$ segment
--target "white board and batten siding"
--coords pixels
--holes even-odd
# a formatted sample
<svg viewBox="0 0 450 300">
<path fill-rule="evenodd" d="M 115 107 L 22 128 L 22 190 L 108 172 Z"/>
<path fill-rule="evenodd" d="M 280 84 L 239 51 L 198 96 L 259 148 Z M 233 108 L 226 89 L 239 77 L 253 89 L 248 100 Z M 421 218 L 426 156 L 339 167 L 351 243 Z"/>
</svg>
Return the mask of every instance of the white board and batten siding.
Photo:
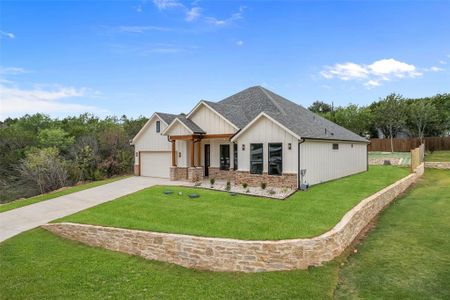
<svg viewBox="0 0 450 300">
<path fill-rule="evenodd" d="M 239 136 L 237 141 L 238 145 L 238 170 L 245 171 L 250 171 L 250 144 L 255 143 L 263 143 L 263 155 L 264 159 L 263 164 L 263 172 L 268 172 L 268 143 L 282 143 L 283 151 L 283 173 L 297 173 L 298 165 L 298 139 L 281 127 L 267 118 L 263 116 L 254 123 L 244 132 Z M 245 144 L 245 150 L 242 150 L 242 144 Z M 291 145 L 291 150 L 288 149 L 289 142 Z"/>
<path fill-rule="evenodd" d="M 163 132 L 167 125 L 161 120 L 156 116 L 150 122 L 147 127 L 142 133 L 134 142 L 135 152 L 144 151 L 171 151 L 171 143 L 168 141 L 166 136 L 162 136 L 161 133 L 156 133 L 156 122 L 160 120 L 160 132 Z M 138 157 L 135 157 L 135 165 L 139 164 L 139 160 Z"/>
<path fill-rule="evenodd" d="M 355 143 L 339 141 L 317 141 L 307 140 L 300 144 L 300 169 L 306 169 L 306 175 L 303 181 L 311 185 L 320 183 L 357 173 L 363 172 L 367 170 L 367 143 Z M 333 143 L 339 145 L 339 149 L 333 150 Z"/>
<path fill-rule="evenodd" d="M 201 104 L 189 117 L 190 119 L 207 133 L 210 134 L 227 134 L 234 133 L 238 130 L 229 123 L 229 122 L 205 105 Z"/>
</svg>

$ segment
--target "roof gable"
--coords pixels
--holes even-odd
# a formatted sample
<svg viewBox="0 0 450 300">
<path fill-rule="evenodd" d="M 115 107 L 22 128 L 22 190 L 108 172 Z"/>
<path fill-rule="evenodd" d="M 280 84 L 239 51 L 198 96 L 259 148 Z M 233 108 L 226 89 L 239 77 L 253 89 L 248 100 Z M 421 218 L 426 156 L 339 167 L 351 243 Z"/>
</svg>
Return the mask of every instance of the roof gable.
<svg viewBox="0 0 450 300">
<path fill-rule="evenodd" d="M 148 120 L 135 136 L 133 138 L 131 142 L 131 145 L 134 145 L 135 143 L 142 135 L 147 129 L 150 125 L 152 121 L 156 118 L 161 121 L 165 123 L 167 125 L 169 125 L 171 121 L 170 122 L 166 122 L 170 120 L 170 116 L 176 116 L 174 115 L 168 114 L 155 112 Z M 162 117 L 163 114 L 165 118 Z"/>
</svg>

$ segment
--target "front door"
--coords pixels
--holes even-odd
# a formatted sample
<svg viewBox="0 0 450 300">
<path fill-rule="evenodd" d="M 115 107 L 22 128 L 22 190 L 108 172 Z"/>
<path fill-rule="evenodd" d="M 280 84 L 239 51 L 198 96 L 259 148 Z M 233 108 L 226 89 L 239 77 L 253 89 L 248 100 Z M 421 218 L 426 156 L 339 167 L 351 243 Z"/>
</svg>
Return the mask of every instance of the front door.
<svg viewBox="0 0 450 300">
<path fill-rule="evenodd" d="M 209 144 L 205 144 L 204 147 L 204 176 L 207 177 L 209 176 L 210 157 L 210 146 Z"/>
</svg>

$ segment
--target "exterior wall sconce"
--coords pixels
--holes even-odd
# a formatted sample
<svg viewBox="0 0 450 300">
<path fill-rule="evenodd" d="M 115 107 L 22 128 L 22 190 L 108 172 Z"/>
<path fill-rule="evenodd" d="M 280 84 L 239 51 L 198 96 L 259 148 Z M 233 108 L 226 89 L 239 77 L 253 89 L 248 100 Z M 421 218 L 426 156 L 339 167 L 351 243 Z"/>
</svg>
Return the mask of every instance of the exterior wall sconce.
<svg viewBox="0 0 450 300">
<path fill-rule="evenodd" d="M 242 151 L 245 151 L 245 144 L 242 144 Z"/>
<path fill-rule="evenodd" d="M 139 152 L 135 152 L 135 157 L 138 157 L 139 156 Z"/>
<path fill-rule="evenodd" d="M 288 143 L 288 149 L 291 150 L 292 148 L 292 144 L 290 143 Z"/>
<path fill-rule="evenodd" d="M 181 158 L 181 152 L 178 152 L 178 157 Z"/>
</svg>

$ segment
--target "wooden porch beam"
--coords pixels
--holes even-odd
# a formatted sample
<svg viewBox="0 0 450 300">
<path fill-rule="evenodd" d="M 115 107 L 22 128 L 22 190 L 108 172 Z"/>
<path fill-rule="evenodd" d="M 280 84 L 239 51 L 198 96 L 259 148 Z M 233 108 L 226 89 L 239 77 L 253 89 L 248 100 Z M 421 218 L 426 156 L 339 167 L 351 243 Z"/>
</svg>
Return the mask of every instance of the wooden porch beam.
<svg viewBox="0 0 450 300">
<path fill-rule="evenodd" d="M 197 139 L 202 137 L 198 135 L 171 135 L 173 136 L 169 136 L 169 140 L 192 140 Z"/>
<path fill-rule="evenodd" d="M 172 153 L 171 151 L 172 157 L 172 166 L 175 167 L 176 167 L 176 143 L 175 145 L 176 141 L 174 140 L 171 141 L 172 145 Z"/>
<path fill-rule="evenodd" d="M 206 134 L 201 137 L 204 139 L 218 139 L 220 138 L 229 139 L 235 134 Z"/>
<path fill-rule="evenodd" d="M 198 140 L 197 143 L 198 147 L 197 145 L 197 158 L 198 156 L 197 163 L 197 167 L 201 167 L 201 140 Z"/>
</svg>

